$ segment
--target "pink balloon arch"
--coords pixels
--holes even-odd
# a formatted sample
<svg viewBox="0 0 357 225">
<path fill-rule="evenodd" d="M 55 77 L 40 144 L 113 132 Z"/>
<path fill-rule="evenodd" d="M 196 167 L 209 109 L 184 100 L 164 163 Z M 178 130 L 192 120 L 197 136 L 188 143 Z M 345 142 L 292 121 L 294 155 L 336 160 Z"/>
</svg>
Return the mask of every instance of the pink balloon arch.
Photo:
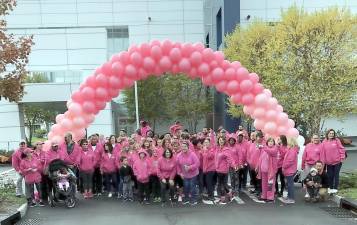
<svg viewBox="0 0 357 225">
<path fill-rule="evenodd" d="M 220 51 L 214 51 L 209 48 L 205 48 L 202 43 L 182 43 L 166 40 L 162 42 L 156 40 L 149 43 L 145 43 L 138 45 L 133 45 L 126 51 L 121 52 L 102 65 L 80 85 L 79 90 L 73 92 L 67 103 L 68 110 L 63 114 L 57 115 L 56 121 L 48 135 L 49 140 L 45 143 L 48 147 L 51 141 L 61 142 L 68 131 L 73 134 L 73 139 L 78 140 L 84 137 L 86 128 L 94 121 L 95 115 L 105 108 L 107 102 L 119 95 L 120 90 L 130 88 L 136 81 L 145 79 L 152 75 L 159 76 L 165 73 L 177 74 L 184 73 L 192 79 L 201 79 L 203 84 L 207 86 L 214 86 L 220 92 L 227 94 L 234 104 L 243 104 L 244 113 L 253 118 L 255 128 L 263 131 L 266 135 L 275 137 L 283 134 L 289 137 L 296 137 L 300 134 L 294 127 L 294 121 L 290 119 L 276 99 L 272 95 L 271 91 L 259 83 L 259 76 L 255 73 L 251 73 L 237 61 L 231 62 L 224 59 L 224 54 Z"/>
</svg>

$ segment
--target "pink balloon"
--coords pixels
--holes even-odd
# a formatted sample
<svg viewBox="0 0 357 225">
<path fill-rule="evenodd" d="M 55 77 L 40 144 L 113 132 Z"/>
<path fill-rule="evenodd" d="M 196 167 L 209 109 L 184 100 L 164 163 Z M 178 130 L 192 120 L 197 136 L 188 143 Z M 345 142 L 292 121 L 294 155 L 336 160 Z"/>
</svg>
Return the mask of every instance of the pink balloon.
<svg viewBox="0 0 357 225">
<path fill-rule="evenodd" d="M 264 108 L 261 108 L 259 107 L 255 109 L 253 113 L 252 117 L 255 118 L 259 119 L 264 118 L 266 112 Z"/>
<path fill-rule="evenodd" d="M 188 76 L 192 79 L 196 78 L 197 76 L 198 78 L 197 69 L 195 68 L 190 68 L 192 69 L 188 72 Z"/>
<path fill-rule="evenodd" d="M 172 42 L 169 40 L 164 40 L 161 45 L 161 48 L 163 52 L 163 54 L 168 55 L 171 50 L 173 46 Z"/>
<path fill-rule="evenodd" d="M 206 86 L 212 86 L 213 84 L 213 82 L 211 76 L 204 76 L 202 79 L 202 83 Z"/>
<path fill-rule="evenodd" d="M 193 48 L 197 51 L 202 52 L 205 48 L 206 47 L 202 44 L 204 43 L 198 42 L 193 44 Z"/>
<path fill-rule="evenodd" d="M 119 94 L 120 90 L 118 89 L 114 89 L 110 88 L 109 90 L 108 88 L 108 94 L 109 100 L 106 101 L 108 101 L 112 98 L 116 98 Z"/>
<path fill-rule="evenodd" d="M 67 110 L 72 103 L 73 102 L 72 99 L 70 99 L 66 102 Z"/>
<path fill-rule="evenodd" d="M 171 49 L 171 50 L 169 54 L 169 56 L 172 62 L 175 62 L 173 63 L 180 61 L 182 56 L 181 57 L 181 53 L 180 49 L 176 48 L 175 48 Z"/>
<path fill-rule="evenodd" d="M 287 125 L 288 119 L 288 115 L 286 113 L 282 112 L 278 114 L 277 117 L 277 123 L 281 125 Z"/>
<path fill-rule="evenodd" d="M 74 102 L 81 103 L 83 102 L 83 98 L 80 91 L 76 90 L 78 91 L 75 91 L 72 93 L 71 98 Z"/>
<path fill-rule="evenodd" d="M 107 62 L 103 64 L 101 68 L 101 72 L 107 76 L 111 76 L 113 73 L 112 68 L 112 64 L 111 62 Z"/>
<path fill-rule="evenodd" d="M 125 77 L 123 80 L 123 88 L 129 88 L 134 85 L 135 81 L 136 80 L 129 79 Z"/>
<path fill-rule="evenodd" d="M 256 129 L 258 130 L 262 130 L 263 129 L 265 125 L 265 121 L 264 120 L 256 119 L 253 124 Z"/>
<path fill-rule="evenodd" d="M 160 41 L 155 39 L 156 40 L 152 40 L 150 43 L 151 46 L 160 46 L 161 44 L 161 42 Z"/>
<path fill-rule="evenodd" d="M 98 111 L 105 109 L 106 105 L 106 102 L 102 101 L 97 101 L 95 102 L 96 108 Z"/>
<path fill-rule="evenodd" d="M 51 139 L 55 136 L 57 136 L 51 131 L 47 134 L 47 138 L 50 139 Z"/>
<path fill-rule="evenodd" d="M 108 93 L 106 89 L 104 88 L 99 87 L 99 89 L 98 87 L 95 91 L 95 98 L 98 100 L 104 100 L 108 98 Z"/>
<path fill-rule="evenodd" d="M 136 67 L 130 64 L 126 66 L 125 69 L 125 74 L 129 79 L 136 80 L 138 75 Z"/>
<path fill-rule="evenodd" d="M 85 87 L 81 92 L 82 95 L 84 100 L 92 100 L 94 97 L 95 93 L 93 89 L 94 88 L 89 87 Z"/>
<path fill-rule="evenodd" d="M 81 128 L 85 127 L 86 123 L 84 119 L 81 117 L 77 117 L 73 119 L 73 127 L 76 128 Z"/>
<path fill-rule="evenodd" d="M 137 66 L 141 66 L 143 61 L 143 59 L 140 53 L 138 52 L 133 52 L 130 56 L 130 60 L 133 65 Z"/>
<path fill-rule="evenodd" d="M 258 106 L 265 106 L 267 103 L 268 97 L 264 94 L 258 94 L 255 98 L 255 104 Z"/>
<path fill-rule="evenodd" d="M 227 87 L 227 91 L 229 94 L 230 95 L 237 93 L 239 90 L 239 83 L 237 81 L 233 80 L 231 81 L 229 81 Z"/>
<path fill-rule="evenodd" d="M 262 84 L 258 83 L 254 85 L 253 89 L 253 93 L 256 95 L 257 95 L 263 92 L 264 88 Z"/>
<path fill-rule="evenodd" d="M 122 63 L 118 62 L 114 62 L 112 65 L 112 70 L 114 75 L 117 76 L 122 76 L 124 71 L 124 67 L 123 67 Z"/>
<path fill-rule="evenodd" d="M 194 49 L 191 43 L 184 43 L 182 46 L 182 55 L 185 57 L 190 57 L 190 56 L 194 50 Z"/>
<path fill-rule="evenodd" d="M 217 90 L 217 91 L 222 92 L 224 92 L 227 88 L 227 82 L 223 80 L 219 82 L 215 85 L 215 86 Z"/>
<path fill-rule="evenodd" d="M 278 103 L 277 99 L 273 97 L 271 98 L 269 98 L 267 103 L 269 104 L 267 104 L 269 108 L 274 109 L 277 107 Z"/>
<path fill-rule="evenodd" d="M 255 109 L 252 105 L 248 106 L 246 104 L 243 108 L 243 112 L 247 115 L 252 115 L 254 113 L 254 109 Z"/>
<path fill-rule="evenodd" d="M 216 62 L 218 61 L 212 61 L 208 64 L 210 65 L 210 69 L 213 70 L 219 67 L 218 63 Z M 220 68 L 220 69 L 224 70 L 221 68 Z"/>
<path fill-rule="evenodd" d="M 285 135 L 287 133 L 288 129 L 287 127 L 283 126 L 279 126 L 277 129 L 277 133 L 280 135 Z"/>
<path fill-rule="evenodd" d="M 80 104 L 76 103 L 72 103 L 69 107 L 69 111 L 75 115 L 80 115 L 82 112 L 82 108 Z"/>
<path fill-rule="evenodd" d="M 264 129 L 263 130 L 267 133 L 272 134 L 276 133 L 277 129 L 277 125 L 273 122 L 268 122 L 264 125 Z"/>
<path fill-rule="evenodd" d="M 57 135 L 53 137 L 52 137 L 51 141 L 53 142 L 60 143 L 63 141 L 63 137 L 62 137 L 58 135 Z"/>
<path fill-rule="evenodd" d="M 171 69 L 172 65 L 170 58 L 167 56 L 165 56 L 161 58 L 159 62 L 160 67 L 164 70 L 163 71 L 167 72 Z"/>
<path fill-rule="evenodd" d="M 96 78 L 94 75 L 92 75 L 88 77 L 85 82 L 86 82 L 87 86 L 92 88 L 96 88 L 97 87 Z"/>
<path fill-rule="evenodd" d="M 243 80 L 240 84 L 240 90 L 245 93 L 248 92 L 250 92 L 253 88 L 253 83 L 249 80 Z"/>
<path fill-rule="evenodd" d="M 235 78 L 235 69 L 233 68 L 227 68 L 229 69 L 225 70 L 224 79 L 230 81 L 230 80 L 234 80 Z"/>
<path fill-rule="evenodd" d="M 146 79 L 149 75 L 148 71 L 147 73 L 143 68 L 140 68 L 138 71 L 138 75 L 139 79 Z"/>
<path fill-rule="evenodd" d="M 190 57 L 191 64 L 194 66 L 200 65 L 202 61 L 202 54 L 200 52 L 196 51 L 192 53 Z"/>
<path fill-rule="evenodd" d="M 179 66 L 178 64 L 180 71 L 181 71 L 185 73 L 188 73 L 186 72 L 190 71 L 191 67 L 190 61 L 186 58 L 184 58 L 179 62 Z"/>
<path fill-rule="evenodd" d="M 297 138 L 299 135 L 299 131 L 295 128 L 290 128 L 287 132 L 287 137 Z"/>
<path fill-rule="evenodd" d="M 274 110 L 270 110 L 266 112 L 265 118 L 270 121 L 275 121 L 277 119 L 278 113 L 278 112 Z"/>
<path fill-rule="evenodd" d="M 110 60 L 113 64 L 114 63 L 120 61 L 120 59 L 119 54 L 116 54 L 112 55 L 112 56 Z"/>
<path fill-rule="evenodd" d="M 145 57 L 143 62 L 143 66 L 145 70 L 149 72 L 153 72 L 153 71 L 155 68 L 155 61 L 150 57 Z"/>
<path fill-rule="evenodd" d="M 72 127 L 72 121 L 66 118 L 65 118 L 61 121 L 60 125 L 62 125 L 60 126 L 67 130 L 70 130 Z"/>
<path fill-rule="evenodd" d="M 241 63 L 238 61 L 233 61 L 231 64 L 232 67 L 237 70 L 237 69 L 241 67 Z"/>
<path fill-rule="evenodd" d="M 292 119 L 288 119 L 288 120 L 287 124 L 289 128 L 294 128 L 295 124 L 295 123 Z"/>
<path fill-rule="evenodd" d="M 108 84 L 108 78 L 103 74 L 99 74 L 96 76 L 96 80 L 97 86 L 106 87 Z"/>
<path fill-rule="evenodd" d="M 58 124 L 65 118 L 64 115 L 65 114 L 58 114 L 56 117 L 56 123 L 58 123 Z"/>
<path fill-rule="evenodd" d="M 130 56 L 132 53 L 140 51 L 138 46 L 134 45 L 132 45 L 128 48 L 128 52 Z"/>
<path fill-rule="evenodd" d="M 217 62 L 218 64 L 219 62 L 219 64 L 223 62 L 224 58 L 224 53 L 221 51 L 217 51 L 215 52 L 214 53 L 214 57 Z"/>
<path fill-rule="evenodd" d="M 215 83 L 217 83 L 223 80 L 224 72 L 221 68 L 215 68 L 212 72 L 212 81 Z"/>
<path fill-rule="evenodd" d="M 90 101 L 85 101 L 82 105 L 83 111 L 87 113 L 95 113 L 96 111 L 96 107 L 94 103 Z"/>
<path fill-rule="evenodd" d="M 198 70 L 198 74 L 203 77 L 209 74 L 210 70 L 210 68 L 208 64 L 207 63 L 203 63 L 199 65 Z"/>
<path fill-rule="evenodd" d="M 112 88 L 117 89 L 121 89 L 123 84 L 122 83 L 122 82 L 118 77 L 112 76 L 109 79 L 109 87 Z"/>
<path fill-rule="evenodd" d="M 75 130 L 73 133 L 73 139 L 76 141 L 78 141 L 82 139 L 85 135 L 85 130 L 83 129 L 78 129 L 80 130 Z"/>
<path fill-rule="evenodd" d="M 249 105 L 253 103 L 254 101 L 254 97 L 253 95 L 249 93 L 250 94 L 244 94 L 242 97 L 242 103 L 245 105 Z"/>
<path fill-rule="evenodd" d="M 249 80 L 254 84 L 258 83 L 259 81 L 259 76 L 255 73 L 250 73 L 249 76 Z"/>
<path fill-rule="evenodd" d="M 264 89 L 263 92 L 264 93 L 269 97 L 272 97 L 272 92 L 268 89 Z"/>
<path fill-rule="evenodd" d="M 235 104 L 241 104 L 242 102 L 242 97 L 240 93 L 237 93 L 231 96 L 231 101 Z"/>
<path fill-rule="evenodd" d="M 52 133 L 57 134 L 62 132 L 62 128 L 59 124 L 56 124 L 52 125 L 51 129 Z"/>
<path fill-rule="evenodd" d="M 223 70 L 227 70 L 230 66 L 230 62 L 227 60 L 223 60 L 223 63 L 222 61 L 221 66 Z"/>
<path fill-rule="evenodd" d="M 237 77 L 235 78 L 239 81 L 242 81 L 248 79 L 249 77 L 249 73 L 247 69 L 243 67 L 241 67 L 237 69 L 236 75 Z"/>
<path fill-rule="evenodd" d="M 173 75 L 174 75 L 180 72 L 179 69 L 180 68 L 176 65 L 173 65 L 172 67 L 172 71 Z"/>
<path fill-rule="evenodd" d="M 123 51 L 119 53 L 119 58 L 121 63 L 124 64 L 128 64 L 130 61 L 129 53 L 125 51 Z"/>
<path fill-rule="evenodd" d="M 277 106 L 277 111 L 279 112 L 283 112 L 283 107 L 280 105 Z"/>
<path fill-rule="evenodd" d="M 142 55 L 145 56 L 149 56 L 151 53 L 151 48 L 150 44 L 146 43 L 142 43 L 144 44 L 141 44 L 139 48 Z"/>
<path fill-rule="evenodd" d="M 156 46 L 156 45 L 152 47 L 151 50 L 151 55 L 153 59 L 157 60 L 161 58 L 162 57 L 162 53 L 161 48 L 160 46 Z"/>
<path fill-rule="evenodd" d="M 86 123 L 86 124 L 90 124 L 93 123 L 93 122 L 95 118 L 96 117 L 92 114 L 84 114 L 84 116 L 83 117 Z"/>
<path fill-rule="evenodd" d="M 202 53 L 203 60 L 208 63 L 210 63 L 214 58 L 215 57 L 213 53 L 213 50 L 209 48 L 207 48 L 203 50 Z"/>
</svg>

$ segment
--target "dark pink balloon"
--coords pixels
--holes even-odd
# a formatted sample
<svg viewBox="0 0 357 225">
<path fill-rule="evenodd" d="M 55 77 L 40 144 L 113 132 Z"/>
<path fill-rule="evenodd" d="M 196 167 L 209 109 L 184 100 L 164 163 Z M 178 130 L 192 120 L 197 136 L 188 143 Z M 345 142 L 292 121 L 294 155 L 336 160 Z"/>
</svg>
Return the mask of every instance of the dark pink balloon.
<svg viewBox="0 0 357 225">
<path fill-rule="evenodd" d="M 197 51 L 202 52 L 205 48 L 205 46 L 200 42 L 195 43 L 193 44 L 193 48 Z"/>
<path fill-rule="evenodd" d="M 190 56 L 194 50 L 194 49 L 191 43 L 185 43 L 182 45 L 181 52 L 182 50 L 182 55 L 185 57 L 190 57 Z"/>
<path fill-rule="evenodd" d="M 140 51 L 143 56 L 149 56 L 151 53 L 151 48 L 150 44 L 146 43 L 142 43 L 144 44 L 141 44 L 139 48 L 140 48 Z"/>
<path fill-rule="evenodd" d="M 158 40 L 152 40 L 150 43 L 151 46 L 160 46 L 161 44 L 162 43 Z"/>
<path fill-rule="evenodd" d="M 86 82 L 87 86 L 93 88 L 97 87 L 96 79 L 95 75 L 92 75 L 88 77 L 85 82 Z"/>
<path fill-rule="evenodd" d="M 129 88 L 134 85 L 135 82 L 136 81 L 125 77 L 123 80 L 123 88 Z"/>
<path fill-rule="evenodd" d="M 231 96 L 231 100 L 234 104 L 238 104 L 237 105 L 242 103 L 242 95 L 239 93 L 237 93 Z"/>
<path fill-rule="evenodd" d="M 129 55 L 133 54 L 132 53 L 140 51 L 139 47 L 135 45 L 131 45 L 128 49 L 128 50 Z"/>
<path fill-rule="evenodd" d="M 206 86 L 212 86 L 213 84 L 213 82 L 211 76 L 204 76 L 202 79 L 202 83 Z"/>
<path fill-rule="evenodd" d="M 223 60 L 222 64 L 221 62 L 221 67 L 223 70 L 227 70 L 230 66 L 230 62 L 227 60 Z"/>
<path fill-rule="evenodd" d="M 243 67 L 241 67 L 237 69 L 236 75 L 237 77 L 235 78 L 239 81 L 242 81 L 248 79 L 249 77 L 249 73 L 247 69 Z"/>
<path fill-rule="evenodd" d="M 155 68 L 155 61 L 150 57 L 145 57 L 143 62 L 143 66 L 146 71 L 149 72 L 153 72 L 153 71 Z"/>
<path fill-rule="evenodd" d="M 156 61 L 160 59 L 162 57 L 162 53 L 161 48 L 160 46 L 153 46 L 151 49 L 151 54 L 152 58 L 156 60 Z"/>
<path fill-rule="evenodd" d="M 112 70 L 114 75 L 117 76 L 122 76 L 124 71 L 124 67 L 123 67 L 122 63 L 118 62 L 114 62 L 112 65 Z"/>
<path fill-rule="evenodd" d="M 253 93 L 256 95 L 257 95 L 263 92 L 264 88 L 262 84 L 258 83 L 254 85 L 253 89 Z"/>
<path fill-rule="evenodd" d="M 108 78 L 103 74 L 100 74 L 96 75 L 96 80 L 97 86 L 106 87 L 108 86 Z"/>
<path fill-rule="evenodd" d="M 259 81 L 259 76 L 255 73 L 250 73 L 249 76 L 249 80 L 254 84 L 258 83 Z"/>
<path fill-rule="evenodd" d="M 253 83 L 249 80 L 243 80 L 240 84 L 240 90 L 245 93 L 248 92 L 250 92 L 253 88 Z"/>
<path fill-rule="evenodd" d="M 226 70 L 225 71 L 224 79 L 230 81 L 235 79 L 235 69 L 233 68 L 229 68 Z"/>
<path fill-rule="evenodd" d="M 171 70 L 170 69 L 172 68 L 172 63 L 169 57 L 168 56 L 164 56 L 160 59 L 159 64 L 163 71 L 167 72 Z"/>
<path fill-rule="evenodd" d="M 94 113 L 96 112 L 96 108 L 95 104 L 91 101 L 85 101 L 84 103 L 83 101 L 82 107 L 84 112 L 89 113 Z"/>
<path fill-rule="evenodd" d="M 95 91 L 95 98 L 98 100 L 104 100 L 108 98 L 108 93 L 106 89 L 101 87 L 98 87 Z"/>
<path fill-rule="evenodd" d="M 117 77 L 113 76 L 109 78 L 109 87 L 112 88 L 117 89 L 121 89 L 123 84 L 122 83 L 121 79 L 120 79 Z"/>
<path fill-rule="evenodd" d="M 245 105 L 249 105 L 253 103 L 254 101 L 254 97 L 253 95 L 249 93 L 250 94 L 244 94 L 242 97 L 242 103 Z"/>
<path fill-rule="evenodd" d="M 230 95 L 237 93 L 239 90 L 239 83 L 237 81 L 233 80 L 231 81 L 229 81 L 227 87 L 227 91 L 229 94 Z"/>
<path fill-rule="evenodd" d="M 241 67 L 241 63 L 238 61 L 233 61 L 231 64 L 232 67 L 237 70 L 237 69 Z"/>
<path fill-rule="evenodd" d="M 198 74 L 203 77 L 208 75 L 210 71 L 210 68 L 208 64 L 206 63 L 201 63 L 198 68 Z"/>
<path fill-rule="evenodd" d="M 180 49 L 176 48 L 174 48 L 170 51 L 169 56 L 172 62 L 175 62 L 173 63 L 180 61 L 181 59 L 182 58 Z"/>
<path fill-rule="evenodd" d="M 104 109 L 106 105 L 106 102 L 102 101 L 96 101 L 95 104 L 97 110 L 99 111 Z"/>
<path fill-rule="evenodd" d="M 81 92 L 82 95 L 84 100 L 92 100 L 94 97 L 95 93 L 93 89 L 94 88 L 89 87 L 85 87 Z"/>
<path fill-rule="evenodd" d="M 216 63 L 220 63 L 219 64 L 223 62 L 224 58 L 224 53 L 221 51 L 217 51 L 215 52 L 214 53 L 214 59 L 218 62 Z"/>
<path fill-rule="evenodd" d="M 130 64 L 126 66 L 125 69 L 125 74 L 127 78 L 134 80 L 136 80 L 138 75 L 136 67 Z"/>
<path fill-rule="evenodd" d="M 183 58 L 179 63 L 178 65 L 180 70 L 181 71 L 185 73 L 189 72 L 191 68 L 191 64 L 189 60 L 187 58 Z"/>
<path fill-rule="evenodd" d="M 82 103 L 84 101 L 83 98 L 83 97 L 80 91 L 76 90 L 78 91 L 73 92 L 71 96 L 71 99 L 75 102 Z"/>
<path fill-rule="evenodd" d="M 90 124 L 94 121 L 95 117 L 93 114 L 85 114 L 83 118 L 84 118 L 85 122 L 88 124 Z"/>
<path fill-rule="evenodd" d="M 196 51 L 192 53 L 190 57 L 191 64 L 195 66 L 200 65 L 202 61 L 202 54 L 200 52 Z"/>
<path fill-rule="evenodd" d="M 227 82 L 223 80 L 221 81 L 219 81 L 215 86 L 217 90 L 217 91 L 222 92 L 226 91 L 227 87 Z"/>
<path fill-rule="evenodd" d="M 215 68 L 212 72 L 212 81 L 215 83 L 217 83 L 223 80 L 225 79 L 223 79 L 224 75 L 224 71 L 220 68 Z"/>
<path fill-rule="evenodd" d="M 108 89 L 108 92 L 109 100 L 113 98 L 116 98 L 119 94 L 120 90 L 119 89 L 115 89 L 112 88 Z"/>
<path fill-rule="evenodd" d="M 171 50 L 173 47 L 173 43 L 169 40 L 164 40 L 161 45 L 161 46 L 163 53 L 163 54 L 168 55 Z"/>
<path fill-rule="evenodd" d="M 213 50 L 209 48 L 207 48 L 203 50 L 202 53 L 203 60 L 208 63 L 210 63 L 214 58 L 215 57 L 213 53 Z"/>
<path fill-rule="evenodd" d="M 113 73 L 112 68 L 112 64 L 111 62 L 107 62 L 103 64 L 101 68 L 101 72 L 107 76 L 111 76 Z"/>
<path fill-rule="evenodd" d="M 130 61 L 129 53 L 125 51 L 121 52 L 120 51 L 119 56 L 120 62 L 125 65 L 126 63 L 127 65 Z"/>
<path fill-rule="evenodd" d="M 141 54 L 137 52 L 133 52 L 130 56 L 130 60 L 133 65 L 137 66 L 141 66 L 143 61 Z"/>
</svg>

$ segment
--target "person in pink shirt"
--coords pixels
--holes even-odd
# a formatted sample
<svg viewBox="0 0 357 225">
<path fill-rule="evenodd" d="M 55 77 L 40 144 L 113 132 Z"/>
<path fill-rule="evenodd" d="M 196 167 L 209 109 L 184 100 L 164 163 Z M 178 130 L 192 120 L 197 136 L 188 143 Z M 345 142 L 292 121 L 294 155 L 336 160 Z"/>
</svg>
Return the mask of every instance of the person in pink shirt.
<svg viewBox="0 0 357 225">
<path fill-rule="evenodd" d="M 274 202 L 275 194 L 275 177 L 277 169 L 277 154 L 278 150 L 276 146 L 275 145 L 275 140 L 272 138 L 268 138 L 267 142 L 265 147 L 263 147 L 258 162 L 258 175 L 261 179 L 262 191 L 261 196 L 259 200 L 261 200 L 267 202 Z"/>
<path fill-rule="evenodd" d="M 103 147 L 105 143 L 101 144 L 99 141 L 99 139 L 98 135 L 94 134 L 90 136 L 89 140 L 88 151 L 93 152 L 95 161 L 93 174 L 92 179 L 93 177 L 92 184 L 93 184 L 92 189 L 92 193 L 99 196 L 102 194 L 103 178 L 100 170 L 101 158 L 104 151 Z"/>
<path fill-rule="evenodd" d="M 28 149 L 27 148 L 26 142 L 25 140 L 21 140 L 19 144 L 19 148 L 16 150 L 12 156 L 12 166 L 15 170 L 17 172 L 16 191 L 16 195 L 17 197 L 21 197 L 23 194 L 22 184 L 23 176 L 21 173 L 20 168 L 20 164 L 22 160 L 24 150 Z"/>
<path fill-rule="evenodd" d="M 199 174 L 197 178 L 198 185 L 199 189 L 199 198 L 202 198 L 203 192 L 205 186 L 204 179 L 203 171 L 202 152 L 202 140 L 201 140 L 196 137 L 195 137 L 191 139 L 192 146 L 191 149 L 196 155 L 199 160 Z"/>
<path fill-rule="evenodd" d="M 222 204 L 222 205 L 226 204 L 230 201 L 232 196 L 230 194 L 228 184 L 228 178 L 229 168 L 231 167 L 235 168 L 234 162 L 231 156 L 231 152 L 227 146 L 225 135 L 221 135 L 217 140 L 217 145 L 214 147 L 216 148 L 215 153 L 215 167 L 217 174 L 217 180 L 218 182 L 217 191 L 220 198 L 218 204 Z"/>
<path fill-rule="evenodd" d="M 140 124 L 141 125 L 140 132 L 142 137 L 147 137 L 147 132 L 151 130 L 151 128 L 148 123 L 147 121 L 141 121 Z"/>
<path fill-rule="evenodd" d="M 93 182 L 93 174 L 96 161 L 95 155 L 93 151 L 89 150 L 88 146 L 88 142 L 86 139 L 82 139 L 80 143 L 80 146 L 82 149 L 80 156 L 79 165 L 80 176 L 82 180 L 84 192 L 83 195 L 85 199 L 94 197 L 93 196 L 92 190 Z"/>
<path fill-rule="evenodd" d="M 150 204 L 150 185 L 149 181 L 150 173 L 150 161 L 148 157 L 148 153 L 145 150 L 141 149 L 138 153 L 139 157 L 134 163 L 133 168 L 134 175 L 135 175 L 137 180 L 138 190 L 139 200 L 141 204 L 145 203 L 146 204 Z"/>
<path fill-rule="evenodd" d="M 189 150 L 189 143 L 186 141 L 181 143 L 181 151 L 177 156 L 176 158 L 177 162 L 177 173 L 181 176 L 183 180 L 184 190 L 184 195 L 183 204 L 185 205 L 186 204 L 197 205 L 197 194 L 196 192 L 197 176 L 199 173 L 199 160 L 195 153 L 194 152 Z"/>
<path fill-rule="evenodd" d="M 150 164 L 150 179 L 149 177 L 151 188 L 150 188 L 152 195 L 154 204 L 155 203 L 161 202 L 160 191 L 161 186 L 160 185 L 160 180 L 158 176 L 158 162 L 160 157 L 161 157 L 156 150 L 155 148 L 152 152 L 152 154 L 150 158 L 149 156 Z"/>
<path fill-rule="evenodd" d="M 40 206 L 44 206 L 44 204 L 42 200 L 42 194 L 40 186 L 41 180 L 41 170 L 42 168 L 41 163 L 37 158 L 32 156 L 33 154 L 31 149 L 28 148 L 23 151 L 23 155 L 26 157 L 20 162 L 19 168 L 25 179 L 26 195 L 26 197 L 28 201 L 29 206 L 32 207 L 36 206 L 36 202 L 34 192 L 34 188 L 35 186 L 39 194 L 40 200 L 39 204 Z"/>
<path fill-rule="evenodd" d="M 207 189 L 208 198 L 207 199 L 203 199 L 203 203 L 206 204 L 214 204 L 214 186 L 215 188 L 214 179 L 215 174 L 216 176 L 215 165 L 215 149 L 216 148 L 212 147 L 210 138 L 206 138 L 203 143 L 202 152 L 202 167 L 206 185 Z"/>
<path fill-rule="evenodd" d="M 45 157 L 45 153 L 43 150 L 43 145 L 44 143 L 40 141 L 37 141 L 34 146 L 33 155 L 40 163 L 41 165 L 40 172 L 41 170 L 41 182 L 40 186 L 42 194 L 42 198 L 45 199 L 47 199 L 48 198 L 47 193 L 47 183 L 44 172 Z"/>
<path fill-rule="evenodd" d="M 239 190 L 239 173 L 238 169 L 239 159 L 239 151 L 236 145 L 236 139 L 234 134 L 228 134 L 227 137 L 228 140 L 227 147 L 229 149 L 233 163 L 230 167 L 229 171 L 229 175 L 231 183 L 232 191 L 233 195 L 234 195 L 238 194 Z"/>
<path fill-rule="evenodd" d="M 253 185 L 254 189 L 250 190 L 251 193 L 255 193 L 259 197 L 261 193 L 261 181 L 259 177 L 257 175 L 258 168 L 258 164 L 261 153 L 264 146 L 263 139 L 263 133 L 259 131 L 255 133 L 255 137 L 256 137 L 255 141 L 251 143 L 248 149 L 247 154 L 247 161 L 249 166 L 251 183 Z"/>
<path fill-rule="evenodd" d="M 170 149 L 166 149 L 163 153 L 162 158 L 161 156 L 158 162 L 158 164 L 157 173 L 161 183 L 161 199 L 163 204 L 168 201 L 167 200 L 167 191 L 169 188 L 169 193 L 171 201 L 171 203 L 176 203 L 177 198 L 175 196 L 175 184 L 174 180 L 176 175 L 176 160 L 173 156 L 173 154 L 171 150 Z"/>
<path fill-rule="evenodd" d="M 283 160 L 282 169 L 283 174 L 287 180 L 287 184 L 288 194 L 287 198 L 283 198 L 283 202 L 287 204 L 293 204 L 295 203 L 294 192 L 294 176 L 297 170 L 297 160 L 299 148 L 296 139 L 292 138 L 288 138 L 287 140 L 288 146 L 287 151 L 286 149 L 285 155 Z"/>
<path fill-rule="evenodd" d="M 100 169 L 102 174 L 103 174 L 106 191 L 108 192 L 108 196 L 110 199 L 113 195 L 113 194 L 117 193 L 117 186 L 118 188 L 117 181 L 117 163 L 116 161 L 117 159 L 113 153 L 113 149 L 111 144 L 107 143 L 104 146 L 104 151 L 101 158 Z"/>
<path fill-rule="evenodd" d="M 301 169 L 304 170 L 304 173 L 302 179 L 303 181 L 309 173 L 311 169 L 316 163 L 316 162 L 320 160 L 321 149 L 322 145 L 320 142 L 320 140 L 319 136 L 315 134 L 312 137 L 311 143 L 307 144 L 305 147 L 302 158 Z"/>
<path fill-rule="evenodd" d="M 284 160 L 285 154 L 288 148 L 287 146 L 288 144 L 287 139 L 285 135 L 280 135 L 277 140 L 277 146 L 278 150 L 277 159 L 277 170 L 275 186 L 276 193 L 278 197 L 282 197 L 283 196 L 283 192 L 285 188 L 285 178 L 282 169 L 283 162 Z M 278 178 L 280 178 L 280 191 L 279 189 Z"/>
<path fill-rule="evenodd" d="M 337 193 L 338 192 L 339 180 L 339 175 L 342 164 L 346 157 L 346 153 L 345 149 L 338 138 L 336 137 L 336 133 L 333 129 L 329 129 L 327 133 L 326 132 L 326 137 L 324 141 L 323 140 L 321 148 L 320 157 L 321 161 L 327 166 L 327 173 L 329 180 L 329 192 L 333 194 Z"/>
<path fill-rule="evenodd" d="M 239 193 L 242 189 L 246 189 L 248 170 L 247 155 L 248 147 L 250 146 L 250 142 L 246 139 L 244 137 L 244 133 L 242 132 L 238 132 L 238 137 L 236 145 L 236 147 L 239 157 L 238 155 L 239 160 L 236 164 L 236 165 L 238 172 L 238 182 L 239 182 L 238 187 L 238 191 Z"/>
</svg>

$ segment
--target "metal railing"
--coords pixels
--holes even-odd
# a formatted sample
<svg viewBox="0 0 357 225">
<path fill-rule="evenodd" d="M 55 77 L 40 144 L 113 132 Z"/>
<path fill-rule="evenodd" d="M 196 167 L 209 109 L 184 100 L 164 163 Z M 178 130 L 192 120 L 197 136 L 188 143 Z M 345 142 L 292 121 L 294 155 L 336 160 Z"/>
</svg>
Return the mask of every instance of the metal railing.
<svg viewBox="0 0 357 225">
<path fill-rule="evenodd" d="M 0 173 L 0 188 L 2 188 L 8 185 L 12 185 L 15 184 L 17 175 L 16 176 L 16 172 L 15 169 L 10 169 L 6 171 Z"/>
</svg>

